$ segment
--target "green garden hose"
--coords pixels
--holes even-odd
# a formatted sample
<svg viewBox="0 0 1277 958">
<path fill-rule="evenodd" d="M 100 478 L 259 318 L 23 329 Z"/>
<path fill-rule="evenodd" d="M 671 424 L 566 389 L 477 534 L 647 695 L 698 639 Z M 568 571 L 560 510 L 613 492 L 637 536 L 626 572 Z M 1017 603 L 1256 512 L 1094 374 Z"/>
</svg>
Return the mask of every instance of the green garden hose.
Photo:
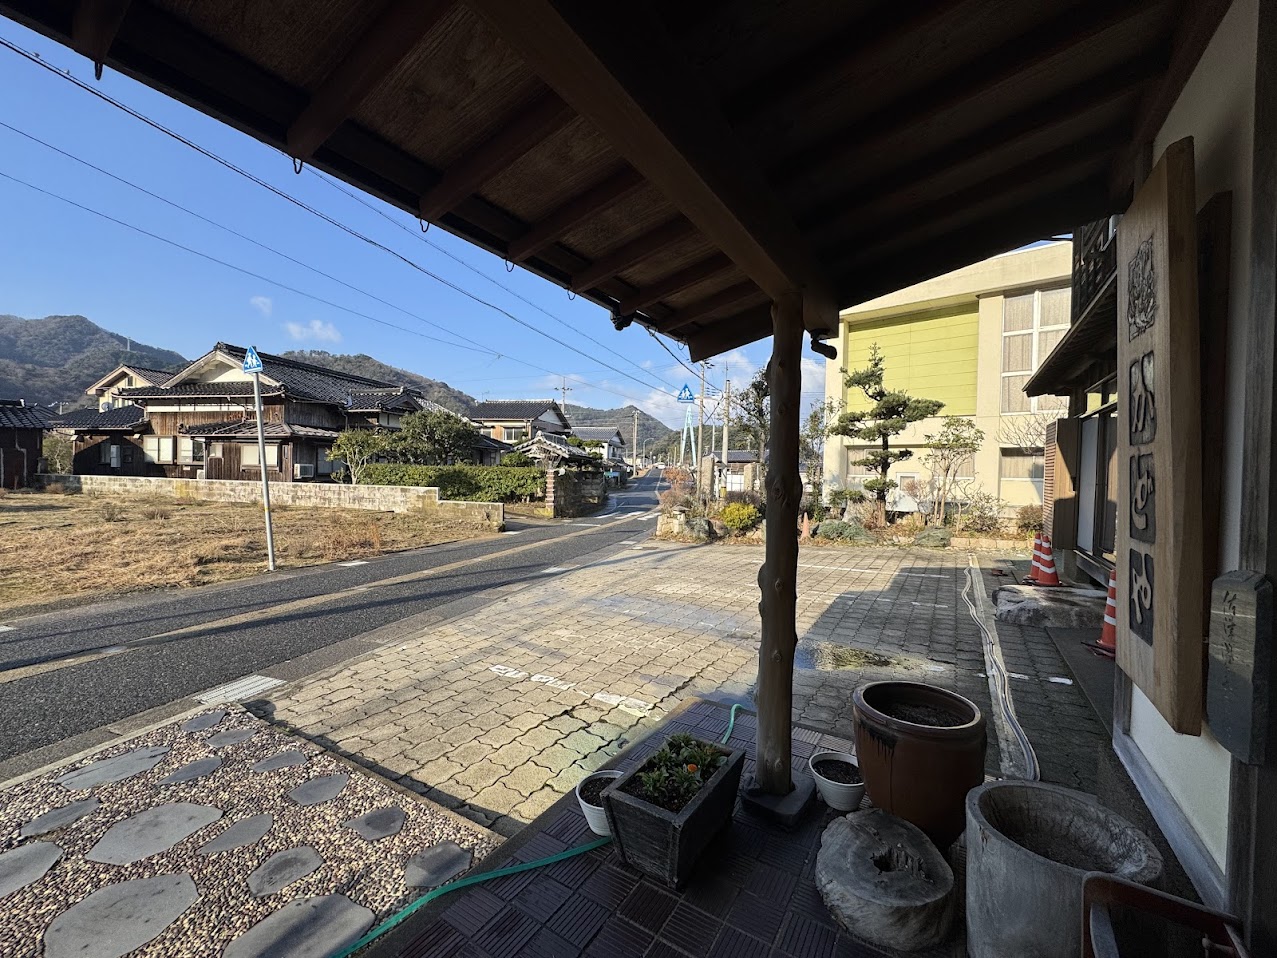
<svg viewBox="0 0 1277 958">
<path fill-rule="evenodd" d="M 431 890 L 369 931 L 354 943 L 335 954 L 332 958 L 347 958 L 391 930 L 419 909 L 448 893 L 491 880 L 550 865 L 605 846 L 612 841 L 612 836 L 604 836 L 587 844 L 562 851 L 551 856 L 530 862 L 464 877 Z M 719 742 L 726 743 L 732 734 L 737 713 L 742 707 L 739 703 L 731 707 L 727 728 Z"/>
</svg>

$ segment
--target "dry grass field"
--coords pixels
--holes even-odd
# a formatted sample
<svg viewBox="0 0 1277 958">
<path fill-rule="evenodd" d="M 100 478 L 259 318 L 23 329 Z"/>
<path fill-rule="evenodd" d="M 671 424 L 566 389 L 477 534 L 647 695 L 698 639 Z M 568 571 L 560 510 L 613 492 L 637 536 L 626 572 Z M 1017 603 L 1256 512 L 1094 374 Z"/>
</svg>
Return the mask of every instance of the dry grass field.
<svg viewBox="0 0 1277 958">
<path fill-rule="evenodd" d="M 262 512 L 259 504 L 220 503 L 155 497 L 143 498 L 22 492 L 0 494 L 0 616 L 9 617 L 53 607 L 149 589 L 203 585 L 265 572 L 266 554 Z M 278 568 L 289 568 L 372 556 L 465 538 L 484 537 L 493 533 L 464 524 L 421 514 L 275 506 L 273 511 Z"/>
</svg>

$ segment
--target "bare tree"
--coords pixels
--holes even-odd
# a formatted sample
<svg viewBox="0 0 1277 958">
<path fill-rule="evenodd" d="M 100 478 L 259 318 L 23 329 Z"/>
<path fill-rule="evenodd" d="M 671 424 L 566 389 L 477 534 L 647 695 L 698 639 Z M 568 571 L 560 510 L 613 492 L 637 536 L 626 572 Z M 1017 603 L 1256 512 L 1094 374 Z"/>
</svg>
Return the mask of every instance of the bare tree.
<svg viewBox="0 0 1277 958">
<path fill-rule="evenodd" d="M 1052 412 L 1044 412 L 1002 417 L 997 434 L 997 439 L 1000 445 L 1006 447 L 1016 447 L 1024 449 L 1044 449 L 1047 428 L 1051 423 L 1067 414 L 1063 410 Z"/>
</svg>

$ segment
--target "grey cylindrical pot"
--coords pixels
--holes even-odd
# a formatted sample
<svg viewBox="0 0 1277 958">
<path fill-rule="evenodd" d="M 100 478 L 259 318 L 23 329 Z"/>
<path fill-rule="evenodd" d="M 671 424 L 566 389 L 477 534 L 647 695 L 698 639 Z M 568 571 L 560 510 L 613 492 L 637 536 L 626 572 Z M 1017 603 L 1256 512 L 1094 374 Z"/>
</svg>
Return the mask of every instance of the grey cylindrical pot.
<svg viewBox="0 0 1277 958">
<path fill-rule="evenodd" d="M 966 798 L 967 890 L 967 947 L 970 958 L 1004 958 L 1011 955 L 1032 955 L 1041 958 L 1076 958 L 1081 948 L 1082 879 L 1088 871 L 1104 871 L 1145 885 L 1156 880 L 1162 872 L 1162 858 L 1149 839 L 1127 820 L 1111 812 L 1085 793 L 1038 782 L 1005 781 L 985 784 L 972 790 Z"/>
</svg>

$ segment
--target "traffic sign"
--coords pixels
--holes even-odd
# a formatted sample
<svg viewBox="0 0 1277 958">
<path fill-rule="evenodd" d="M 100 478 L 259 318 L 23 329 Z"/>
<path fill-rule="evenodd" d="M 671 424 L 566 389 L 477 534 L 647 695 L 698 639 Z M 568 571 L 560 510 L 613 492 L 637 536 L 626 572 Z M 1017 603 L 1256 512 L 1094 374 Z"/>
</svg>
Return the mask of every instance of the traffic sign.
<svg viewBox="0 0 1277 958">
<path fill-rule="evenodd" d="M 262 360 L 253 346 L 249 346 L 246 350 L 241 370 L 245 373 L 260 373 L 265 369 Z"/>
<path fill-rule="evenodd" d="M 689 385 L 685 384 L 679 392 L 677 396 L 677 401 L 683 403 L 690 403 L 695 402 L 695 397 Z"/>
</svg>

